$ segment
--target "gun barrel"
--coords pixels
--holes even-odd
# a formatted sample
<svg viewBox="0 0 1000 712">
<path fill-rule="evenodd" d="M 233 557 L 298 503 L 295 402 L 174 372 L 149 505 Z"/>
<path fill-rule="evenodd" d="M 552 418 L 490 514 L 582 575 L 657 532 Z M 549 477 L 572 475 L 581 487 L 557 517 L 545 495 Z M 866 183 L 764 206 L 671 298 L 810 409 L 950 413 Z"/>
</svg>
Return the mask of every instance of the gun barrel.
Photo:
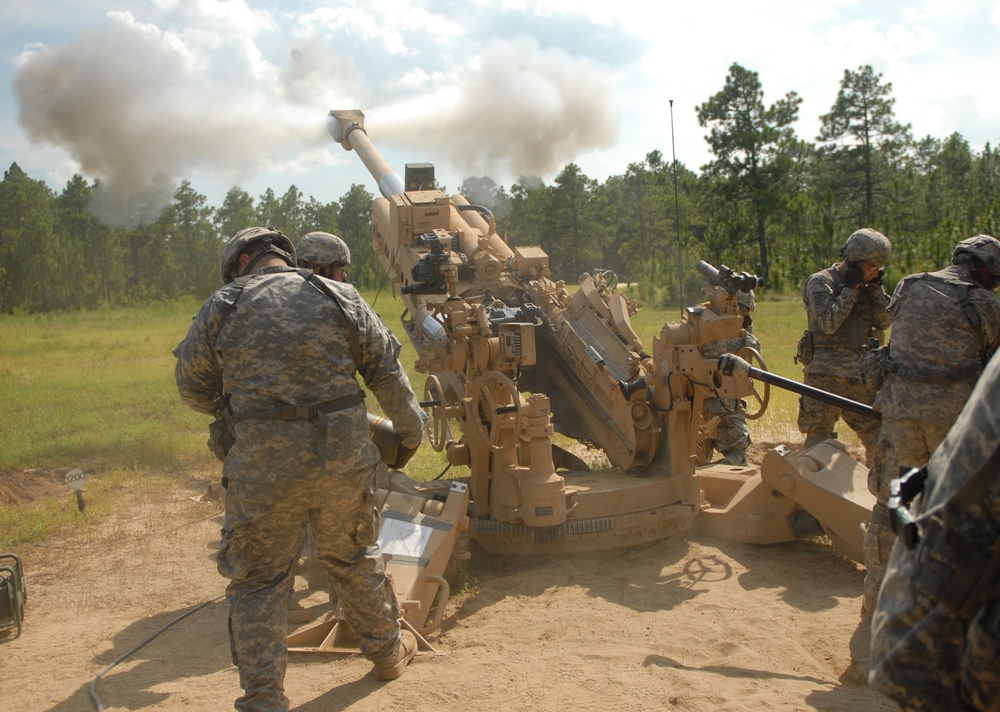
<svg viewBox="0 0 1000 712">
<path fill-rule="evenodd" d="M 877 420 L 881 420 L 882 414 L 865 404 L 797 382 L 751 366 L 748 362 L 734 354 L 721 354 L 718 363 L 718 368 L 726 376 L 748 376 L 781 388 L 822 401 L 827 403 Z"/>
<path fill-rule="evenodd" d="M 695 268 L 703 275 L 710 284 L 719 286 L 721 280 L 719 270 L 710 264 L 704 261 L 698 261 Z"/>
<path fill-rule="evenodd" d="M 359 110 L 331 110 L 328 115 L 327 128 L 332 138 L 343 146 L 345 150 L 355 150 L 377 183 L 381 194 L 387 198 L 406 192 L 403 179 L 395 172 L 369 139 L 364 128 L 364 114 Z"/>
</svg>

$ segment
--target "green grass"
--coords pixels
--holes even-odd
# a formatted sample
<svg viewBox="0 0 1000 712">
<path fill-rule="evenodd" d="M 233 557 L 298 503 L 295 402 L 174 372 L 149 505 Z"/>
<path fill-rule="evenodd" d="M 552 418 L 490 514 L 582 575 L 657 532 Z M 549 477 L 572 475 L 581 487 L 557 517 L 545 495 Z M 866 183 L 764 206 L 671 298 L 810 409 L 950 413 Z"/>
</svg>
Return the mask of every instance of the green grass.
<svg viewBox="0 0 1000 712">
<path fill-rule="evenodd" d="M 84 489 L 85 507 L 81 513 L 74 494 L 68 488 L 64 496 L 43 498 L 28 505 L 0 504 L 0 551 L 9 551 L 20 544 L 41 542 L 56 533 L 88 523 L 100 521 L 110 514 L 139 501 L 148 501 L 149 491 L 161 488 L 168 488 L 177 484 L 175 478 L 145 470 L 110 468 L 102 471 L 99 477 L 88 478 Z"/>
<path fill-rule="evenodd" d="M 176 466 L 194 455 L 196 449 L 190 437 L 199 427 L 199 418 L 179 407 L 173 383 L 171 349 L 180 341 L 197 306 L 194 302 L 142 308 L 39 316 L 6 316 L 0 319 L 0 388 L 6 405 L 0 414 L 0 470 L 76 463 L 97 458 L 116 466 Z"/>
<path fill-rule="evenodd" d="M 97 516 L 109 490 L 138 475 L 168 475 L 189 470 L 217 473 L 219 465 L 205 446 L 208 418 L 185 407 L 179 400 L 174 382 L 172 349 L 182 340 L 200 303 L 191 300 L 141 308 L 36 316 L 0 316 L 0 388 L 5 406 L 0 410 L 0 472 L 41 467 L 63 468 L 88 467 L 103 474 L 88 481 L 88 516 Z M 796 343 L 806 323 L 801 301 L 796 297 L 761 297 L 755 316 L 755 331 L 761 342 L 769 371 L 801 382 L 801 370 L 792 361 Z M 6 542 L 38 537 L 61 523 L 80 519 L 71 498 L 29 507 L 0 504 L 0 550 Z M 758 442 L 783 442 L 794 431 L 798 396 L 772 387 L 769 411 L 750 427 Z M 414 370 L 415 350 L 403 335 L 399 319 L 403 306 L 384 291 L 373 305 L 404 344 L 401 358 L 419 398 L 426 378 Z M 665 321 L 677 321 L 678 311 L 641 307 L 632 324 L 648 349 Z M 424 445 L 406 470 L 415 480 L 437 477 L 447 466 L 443 455 Z M 39 509 L 39 522 L 19 521 L 32 509 Z M 377 402 L 371 397 L 367 406 L 377 410 Z"/>
</svg>

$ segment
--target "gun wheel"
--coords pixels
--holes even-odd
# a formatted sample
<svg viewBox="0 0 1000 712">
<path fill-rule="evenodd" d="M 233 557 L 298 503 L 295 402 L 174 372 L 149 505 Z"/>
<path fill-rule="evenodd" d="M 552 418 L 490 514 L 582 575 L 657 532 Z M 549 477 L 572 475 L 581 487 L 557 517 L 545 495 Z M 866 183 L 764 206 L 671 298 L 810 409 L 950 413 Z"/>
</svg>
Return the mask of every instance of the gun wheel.
<svg viewBox="0 0 1000 712">
<path fill-rule="evenodd" d="M 760 418 L 766 411 L 769 400 L 770 390 L 770 383 L 754 380 L 751 376 L 750 381 L 752 391 L 750 399 L 755 405 L 753 410 L 748 409 L 743 400 L 739 400 L 737 407 L 747 420 L 754 420 Z M 751 347 L 743 347 L 734 354 L 746 361 L 753 367 L 763 371 L 768 369 L 759 351 Z"/>
<path fill-rule="evenodd" d="M 444 390 L 438 377 L 432 375 L 427 378 L 424 389 L 424 401 L 436 402 L 438 404 L 430 407 L 430 417 L 427 427 L 428 441 L 434 451 L 439 452 L 443 451 L 449 442 L 453 442 L 447 412 Z"/>
<path fill-rule="evenodd" d="M 492 452 L 501 453 L 508 451 L 517 443 L 520 435 L 522 414 L 520 404 L 520 395 L 511 379 L 499 371 L 489 371 L 477 380 L 472 389 L 470 420 L 476 433 Z"/>
</svg>

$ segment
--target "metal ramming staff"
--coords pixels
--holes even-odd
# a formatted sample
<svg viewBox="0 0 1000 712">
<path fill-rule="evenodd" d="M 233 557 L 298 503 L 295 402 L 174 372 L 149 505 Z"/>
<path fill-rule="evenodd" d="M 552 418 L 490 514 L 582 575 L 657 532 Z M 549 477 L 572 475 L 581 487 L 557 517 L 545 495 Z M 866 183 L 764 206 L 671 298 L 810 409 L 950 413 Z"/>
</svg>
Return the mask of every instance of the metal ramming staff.
<svg viewBox="0 0 1000 712">
<path fill-rule="evenodd" d="M 790 380 L 760 369 L 753 367 L 746 361 L 734 354 L 721 354 L 718 363 L 718 369 L 723 375 L 738 377 L 750 377 L 775 386 L 828 403 L 828 404 L 878 420 L 882 418 L 881 414 L 868 405 Z"/>
</svg>

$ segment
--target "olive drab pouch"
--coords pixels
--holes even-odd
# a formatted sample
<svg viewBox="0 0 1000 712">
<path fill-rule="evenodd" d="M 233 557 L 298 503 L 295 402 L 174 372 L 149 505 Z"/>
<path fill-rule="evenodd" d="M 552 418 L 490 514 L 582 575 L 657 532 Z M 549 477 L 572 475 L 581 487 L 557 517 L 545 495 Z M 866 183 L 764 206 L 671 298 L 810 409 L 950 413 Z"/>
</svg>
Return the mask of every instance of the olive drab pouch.
<svg viewBox="0 0 1000 712">
<path fill-rule="evenodd" d="M 888 345 L 883 348 L 875 337 L 871 337 L 860 358 L 860 367 L 863 384 L 871 391 L 878 391 L 881 387 L 885 374 L 885 366 L 889 349 Z"/>
<path fill-rule="evenodd" d="M 795 363 L 800 363 L 804 366 L 809 364 L 813 359 L 814 354 L 812 332 L 806 329 L 798 342 L 796 354 L 793 359 Z"/>
<path fill-rule="evenodd" d="M 227 456 L 229 451 L 235 442 L 235 438 L 231 426 L 224 412 L 217 412 L 214 419 L 209 425 L 209 437 L 207 443 L 208 447 L 219 460 L 225 462 Z"/>
</svg>

